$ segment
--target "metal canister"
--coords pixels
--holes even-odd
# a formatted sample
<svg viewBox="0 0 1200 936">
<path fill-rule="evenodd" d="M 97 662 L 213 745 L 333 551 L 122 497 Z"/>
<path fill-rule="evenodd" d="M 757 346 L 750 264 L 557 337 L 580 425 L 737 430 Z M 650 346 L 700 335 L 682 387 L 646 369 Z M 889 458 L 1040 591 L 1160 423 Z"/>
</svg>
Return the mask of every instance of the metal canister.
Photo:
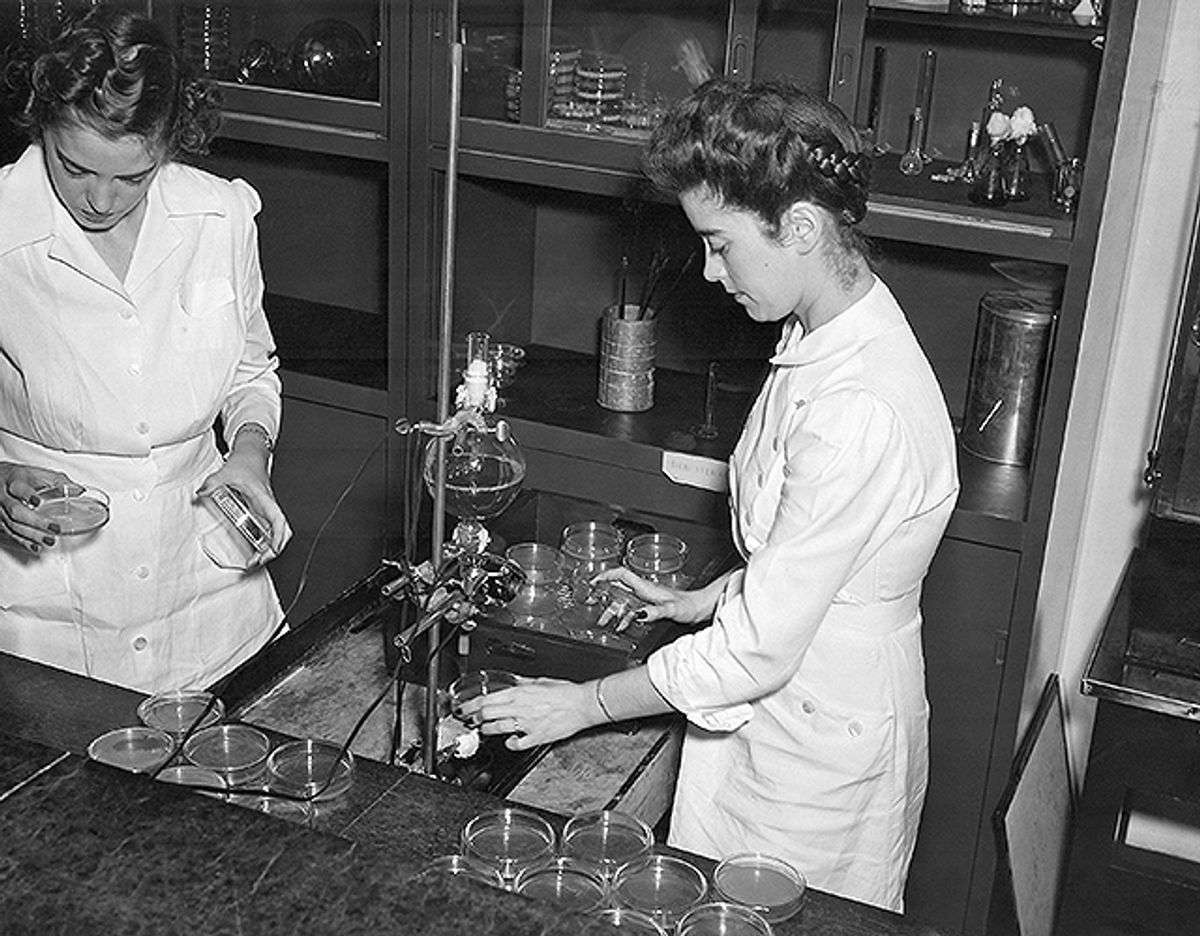
<svg viewBox="0 0 1200 936">
<path fill-rule="evenodd" d="M 1010 290 L 994 290 L 984 294 L 980 301 L 966 406 L 960 440 L 965 450 L 988 461 L 1024 466 L 1030 463 L 1054 313 L 1043 300 Z"/>
</svg>

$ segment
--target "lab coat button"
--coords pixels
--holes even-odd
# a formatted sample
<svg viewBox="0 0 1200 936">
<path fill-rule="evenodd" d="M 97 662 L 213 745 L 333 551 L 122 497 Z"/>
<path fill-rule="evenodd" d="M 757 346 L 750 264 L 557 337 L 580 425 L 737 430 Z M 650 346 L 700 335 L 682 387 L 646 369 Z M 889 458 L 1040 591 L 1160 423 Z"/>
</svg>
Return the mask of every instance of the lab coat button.
<svg viewBox="0 0 1200 936">
<path fill-rule="evenodd" d="M 852 737 L 857 737 L 861 735 L 863 730 L 863 726 L 860 722 L 855 720 L 850 722 L 847 726 L 847 732 Z"/>
<path fill-rule="evenodd" d="M 144 435 L 148 434 L 150 428 L 147 422 L 141 421 L 136 424 L 135 429 L 139 435 Z"/>
<path fill-rule="evenodd" d="M 804 700 L 801 705 L 802 711 L 808 715 L 812 715 L 815 711 L 815 706 L 813 702 L 809 700 Z"/>
<path fill-rule="evenodd" d="M 150 574 L 150 571 L 148 567 L 143 565 L 138 567 L 135 571 L 136 576 L 140 579 L 144 580 L 148 578 Z"/>
<path fill-rule="evenodd" d="M 122 309 L 120 313 L 121 318 L 125 320 L 130 320 L 133 316 L 133 312 L 128 309 Z"/>
<path fill-rule="evenodd" d="M 134 362 L 130 364 L 128 369 L 130 374 L 137 376 L 141 374 L 142 370 L 140 363 Z"/>
<path fill-rule="evenodd" d="M 140 502 L 145 500 L 146 496 L 145 492 L 140 489 L 135 489 L 132 494 L 134 500 Z"/>
<path fill-rule="evenodd" d="M 132 645 L 134 650 L 139 652 L 145 650 L 148 644 L 148 640 L 143 636 L 139 636 L 134 640 Z"/>
</svg>

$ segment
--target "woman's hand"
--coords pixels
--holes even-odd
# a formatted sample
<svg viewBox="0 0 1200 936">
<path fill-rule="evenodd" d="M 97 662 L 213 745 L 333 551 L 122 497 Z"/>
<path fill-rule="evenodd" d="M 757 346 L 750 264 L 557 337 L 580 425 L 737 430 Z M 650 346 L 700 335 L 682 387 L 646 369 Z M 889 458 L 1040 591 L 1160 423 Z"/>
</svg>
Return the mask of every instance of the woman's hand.
<svg viewBox="0 0 1200 936">
<path fill-rule="evenodd" d="M 507 734 L 506 747 L 512 750 L 524 750 L 563 739 L 602 721 L 593 692 L 586 683 L 582 684 L 559 679 L 518 677 L 517 687 L 478 696 L 465 702 L 454 714 L 470 725 L 477 726 L 482 735 Z"/>
<path fill-rule="evenodd" d="M 266 458 L 253 452 L 234 449 L 221 467 L 207 477 L 197 492 L 199 496 L 207 496 L 223 484 L 235 488 L 245 496 L 253 513 L 270 527 L 269 551 L 262 560 L 267 561 L 280 553 L 292 536 L 292 530 L 275 498 L 270 484 Z"/>
<path fill-rule="evenodd" d="M 618 597 L 611 601 L 601 614 L 598 625 L 605 626 L 615 620 L 614 631 L 624 631 L 634 620 L 643 621 L 667 619 L 683 624 L 698 623 L 709 619 L 713 613 L 724 582 L 723 578 L 699 590 L 675 589 L 643 579 L 624 566 L 600 572 L 592 581 L 593 585 L 608 582 L 617 583 L 632 593 L 636 601 L 623 600 Z"/>
<path fill-rule="evenodd" d="M 40 552 L 42 548 L 55 545 L 57 535 L 61 532 L 58 523 L 49 522 L 34 510 L 41 501 L 35 492 L 46 487 L 70 483 L 70 477 L 59 471 L 0 461 L 0 529 L 22 546 L 32 552 Z"/>
</svg>

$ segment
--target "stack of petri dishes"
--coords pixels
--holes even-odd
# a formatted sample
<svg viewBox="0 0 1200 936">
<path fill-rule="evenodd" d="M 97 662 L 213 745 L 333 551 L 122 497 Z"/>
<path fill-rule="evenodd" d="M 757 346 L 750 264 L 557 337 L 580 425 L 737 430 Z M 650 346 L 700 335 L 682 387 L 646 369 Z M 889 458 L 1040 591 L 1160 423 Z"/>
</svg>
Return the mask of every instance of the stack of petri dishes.
<svg viewBox="0 0 1200 936">
<path fill-rule="evenodd" d="M 753 910 L 770 923 L 776 923 L 790 918 L 800 911 L 806 898 L 807 884 L 805 877 L 789 863 L 779 858 L 759 853 L 744 853 L 727 857 L 718 864 L 713 873 L 713 890 L 719 900 L 740 905 Z"/>
<path fill-rule="evenodd" d="M 677 923 L 688 911 L 704 902 L 708 892 L 708 882 L 703 872 L 689 861 L 672 855 L 651 853 L 629 861 L 616 870 L 610 886 L 610 897 L 614 906 L 648 915 L 669 932 L 673 932 Z"/>
<path fill-rule="evenodd" d="M 512 889 L 523 895 L 547 901 L 572 911 L 587 912 L 601 908 L 607 898 L 606 885 L 602 872 L 599 867 L 589 862 L 574 858 L 560 856 L 521 869 L 515 876 Z"/>
<path fill-rule="evenodd" d="M 318 739 L 303 739 L 283 743 L 268 755 L 266 767 L 268 790 L 296 799 L 316 803 L 327 802 L 343 795 L 352 785 L 355 772 L 354 758 L 349 750 L 343 751 L 340 745 Z"/>
<path fill-rule="evenodd" d="M 535 542 L 525 542 L 510 546 L 505 553 L 506 558 L 521 569 L 524 579 L 508 608 L 518 619 L 542 617 L 554 614 L 558 610 L 557 588 L 563 573 L 563 555 L 557 547 Z"/>
<path fill-rule="evenodd" d="M 568 820 L 562 832 L 559 854 L 593 864 L 600 869 L 606 880 L 611 880 L 618 868 L 625 863 L 650 852 L 654 844 L 654 833 L 645 822 L 630 814 L 614 810 L 598 810 L 579 814 Z"/>
<path fill-rule="evenodd" d="M 555 857 L 557 838 L 555 831 L 548 821 L 531 811 L 513 807 L 506 807 L 478 814 L 465 824 L 460 833 L 462 855 L 471 861 L 496 870 L 501 876 L 507 888 L 512 888 L 519 873 L 523 870 L 549 861 Z"/>
<path fill-rule="evenodd" d="M 688 545 L 683 539 L 668 533 L 654 532 L 635 536 L 627 545 L 623 562 L 625 566 L 645 579 L 671 587 L 680 587 L 685 584 L 684 569 L 688 554 Z"/>
<path fill-rule="evenodd" d="M 214 771 L 222 776 L 229 787 L 241 787 L 262 779 L 265 773 L 267 760 L 272 745 L 264 732 L 245 724 L 219 724 L 197 730 L 183 743 L 183 757 L 191 764 Z"/>
<path fill-rule="evenodd" d="M 169 762 L 176 752 L 176 739 L 169 733 L 160 729 L 144 726 L 131 726 L 108 731 L 94 739 L 89 745 L 88 754 L 91 759 L 132 772 L 153 774 Z"/>
<path fill-rule="evenodd" d="M 737 904 L 722 902 L 709 902 L 698 905 L 687 912 L 678 920 L 675 931 L 676 936 L 772 936 L 773 928 L 761 915 L 750 909 Z"/>
<path fill-rule="evenodd" d="M 142 701 L 137 710 L 138 717 L 146 726 L 163 730 L 180 739 L 187 733 L 216 724 L 223 719 L 225 712 L 224 703 L 206 691 L 173 690 L 155 694 Z"/>
</svg>

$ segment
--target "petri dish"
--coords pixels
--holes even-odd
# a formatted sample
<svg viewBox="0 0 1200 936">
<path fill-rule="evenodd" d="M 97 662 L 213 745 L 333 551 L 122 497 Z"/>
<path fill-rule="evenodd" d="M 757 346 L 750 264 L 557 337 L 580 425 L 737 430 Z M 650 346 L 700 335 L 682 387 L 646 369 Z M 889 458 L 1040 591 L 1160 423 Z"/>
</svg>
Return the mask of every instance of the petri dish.
<svg viewBox="0 0 1200 936">
<path fill-rule="evenodd" d="M 671 534 L 655 532 L 637 536 L 628 543 L 624 559 L 625 566 L 644 578 L 672 585 L 678 581 L 687 558 L 688 546 L 684 540 Z"/>
<path fill-rule="evenodd" d="M 353 755 L 348 750 L 343 752 L 340 745 L 321 740 L 303 739 L 282 744 L 271 753 L 267 760 L 267 784 L 272 791 L 316 802 L 325 802 L 339 797 L 352 786 L 355 770 Z"/>
<path fill-rule="evenodd" d="M 137 710 L 138 717 L 146 726 L 162 730 L 177 736 L 182 736 L 195 726 L 196 729 L 207 727 L 220 721 L 224 716 L 225 711 L 223 702 L 208 692 L 176 690 L 153 695 L 142 701 Z"/>
<path fill-rule="evenodd" d="M 773 936 L 772 926 L 760 915 L 750 908 L 725 902 L 712 902 L 699 905 L 683 915 L 677 923 L 676 936 Z"/>
<path fill-rule="evenodd" d="M 635 936 L 667 936 L 667 931 L 648 915 L 631 909 L 616 907 L 611 907 L 602 910 L 596 915 L 598 919 L 622 931 Z"/>
<path fill-rule="evenodd" d="M 600 908 L 606 900 L 606 887 L 602 871 L 594 864 L 568 857 L 558 857 L 549 861 L 524 868 L 517 874 L 513 886 L 514 891 L 523 895 L 553 903 L 565 909 L 581 912 L 589 912 Z"/>
<path fill-rule="evenodd" d="M 580 814 L 569 819 L 563 828 L 559 854 L 589 862 L 600 868 L 606 878 L 611 878 L 618 868 L 627 862 L 650 852 L 654 844 L 653 831 L 645 822 L 630 814 L 614 810 L 600 810 Z"/>
<path fill-rule="evenodd" d="M 707 892 L 707 879 L 701 870 L 684 859 L 664 854 L 649 854 L 634 859 L 619 867 L 613 877 L 610 892 L 613 903 L 617 906 L 646 913 L 670 930 L 684 913 L 703 902 Z"/>
<path fill-rule="evenodd" d="M 153 773 L 169 761 L 176 751 L 176 742 L 172 735 L 164 731 L 144 726 L 132 726 L 112 730 L 97 737 L 89 744 L 88 753 L 93 760 L 137 773 Z"/>
<path fill-rule="evenodd" d="M 497 870 L 508 884 L 512 882 L 523 868 L 544 862 L 554 857 L 557 836 L 550 823 L 533 812 L 511 807 L 480 813 L 466 823 L 461 832 L 462 853 L 467 857 Z"/>
<path fill-rule="evenodd" d="M 245 724 L 222 724 L 201 729 L 193 734 L 184 744 L 183 753 L 186 760 L 197 766 L 209 768 L 221 774 L 230 786 L 235 787 L 249 782 L 262 776 L 271 747 L 269 738 L 261 731 Z"/>
<path fill-rule="evenodd" d="M 506 886 L 502 875 L 494 868 L 480 863 L 460 854 L 451 854 L 437 857 L 427 863 L 415 876 L 417 880 L 434 876 L 456 876 L 478 881 L 502 889 Z"/>
<path fill-rule="evenodd" d="M 40 502 L 34 510 L 40 517 L 58 524 L 61 535 L 79 535 L 89 533 L 105 525 L 110 518 L 109 498 L 106 492 L 71 482 L 39 488 L 35 492 Z"/>
<path fill-rule="evenodd" d="M 456 710 L 463 702 L 489 693 L 516 686 L 518 681 L 515 675 L 506 671 L 489 669 L 469 672 L 464 674 L 453 681 L 448 688 L 448 696 L 452 712 Z"/>
<path fill-rule="evenodd" d="M 201 787 L 207 788 L 199 791 L 206 794 L 221 799 L 225 795 L 215 791 L 219 789 L 225 789 L 228 785 L 222 775 L 215 771 L 190 764 L 177 764 L 163 769 L 155 775 L 155 779 L 165 782 L 186 786 Z"/>
<path fill-rule="evenodd" d="M 806 896 L 807 885 L 805 877 L 789 863 L 781 859 L 761 853 L 744 853 L 730 856 L 720 862 L 713 872 L 713 892 L 721 901 L 738 904 L 753 909 L 772 924 L 793 917 L 801 908 Z"/>
</svg>

